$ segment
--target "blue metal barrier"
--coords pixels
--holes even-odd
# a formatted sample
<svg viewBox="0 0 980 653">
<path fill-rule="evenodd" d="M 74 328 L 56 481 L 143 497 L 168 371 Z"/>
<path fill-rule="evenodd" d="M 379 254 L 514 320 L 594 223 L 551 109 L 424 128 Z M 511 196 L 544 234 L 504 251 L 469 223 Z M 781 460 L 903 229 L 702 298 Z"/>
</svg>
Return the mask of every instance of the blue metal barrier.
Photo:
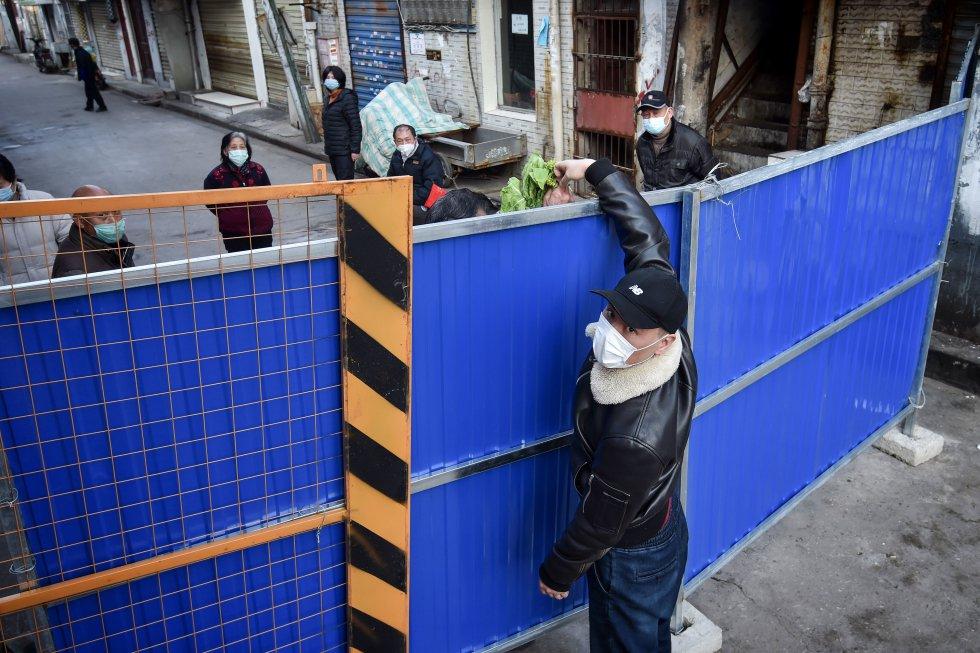
<svg viewBox="0 0 980 653">
<path fill-rule="evenodd" d="M 344 498 L 337 267 L 332 250 L 298 260 L 255 262 L 248 270 L 202 272 L 182 281 L 151 280 L 93 294 L 16 297 L 0 309 L 0 431 L 39 585 L 124 565 L 318 509 Z M 692 528 L 687 585 L 693 588 L 886 427 L 907 416 L 921 380 L 923 343 L 931 320 L 947 229 L 965 102 L 714 185 L 646 195 L 672 238 L 671 258 L 692 296 L 692 334 L 702 382 L 688 459 L 687 512 Z M 593 202 L 417 228 L 413 265 L 411 648 L 424 652 L 511 648 L 582 609 L 587 600 L 582 582 L 563 603 L 537 594 L 537 568 L 579 504 L 570 486 L 567 444 L 575 379 L 590 344 L 583 329 L 597 317 L 603 302 L 587 290 L 613 285 L 624 270 L 615 232 Z M 45 606 L 52 640 L 57 650 L 338 649 L 346 646 L 344 528 L 335 524 Z"/>
</svg>

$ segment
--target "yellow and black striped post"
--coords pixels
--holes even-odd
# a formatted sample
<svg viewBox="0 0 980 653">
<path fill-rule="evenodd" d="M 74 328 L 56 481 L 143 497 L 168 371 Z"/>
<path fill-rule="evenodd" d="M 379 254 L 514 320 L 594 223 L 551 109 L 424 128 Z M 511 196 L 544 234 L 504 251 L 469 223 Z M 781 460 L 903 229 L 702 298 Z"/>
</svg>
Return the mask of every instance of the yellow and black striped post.
<svg viewBox="0 0 980 653">
<path fill-rule="evenodd" d="M 347 466 L 349 648 L 358 651 L 408 651 L 408 578 L 410 435 L 411 264 L 411 179 L 399 178 L 382 191 L 374 184 L 368 192 L 354 192 L 341 197 L 338 225 L 341 291 L 341 332 L 343 351 L 343 400 L 346 462 Z"/>
</svg>

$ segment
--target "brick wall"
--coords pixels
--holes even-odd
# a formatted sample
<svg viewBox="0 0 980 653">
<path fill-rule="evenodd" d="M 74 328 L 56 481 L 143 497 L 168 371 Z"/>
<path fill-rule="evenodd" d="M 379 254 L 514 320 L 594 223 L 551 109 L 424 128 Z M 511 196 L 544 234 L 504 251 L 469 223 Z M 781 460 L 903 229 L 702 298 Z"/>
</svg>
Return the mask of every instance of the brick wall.
<svg viewBox="0 0 980 653">
<path fill-rule="evenodd" d="M 832 70 L 834 86 L 828 109 L 829 122 L 826 139 L 829 144 L 928 110 L 937 52 L 942 24 L 943 0 L 840 0 L 836 27 Z"/>
</svg>

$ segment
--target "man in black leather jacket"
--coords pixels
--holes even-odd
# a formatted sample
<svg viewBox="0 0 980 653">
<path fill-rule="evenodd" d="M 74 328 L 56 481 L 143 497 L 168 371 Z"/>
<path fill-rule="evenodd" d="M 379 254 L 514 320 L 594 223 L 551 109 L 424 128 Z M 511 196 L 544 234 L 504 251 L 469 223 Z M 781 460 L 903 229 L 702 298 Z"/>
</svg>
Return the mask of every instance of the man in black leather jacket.
<svg viewBox="0 0 980 653">
<path fill-rule="evenodd" d="M 693 129 L 675 119 L 673 109 L 668 103 L 665 93 L 659 91 L 648 91 L 642 97 L 636 111 L 641 114 L 643 130 L 636 143 L 636 154 L 644 179 L 644 191 L 676 187 L 703 181 L 719 162 L 713 153 L 706 139 Z"/>
<path fill-rule="evenodd" d="M 590 604 L 590 638 L 592 651 L 670 651 L 669 622 L 686 564 L 687 526 L 677 493 L 695 403 L 697 371 L 688 336 L 682 327 L 687 311 L 687 299 L 669 263 L 669 242 L 661 223 L 627 178 L 608 161 L 578 160 L 556 164 L 556 175 L 570 180 L 587 179 L 595 188 L 602 210 L 613 219 L 625 257 L 626 275 L 612 291 L 598 291 L 609 303 L 598 321 L 586 330 L 593 339 L 593 351 L 584 362 L 575 390 L 572 445 L 573 481 L 582 499 L 573 519 L 540 568 L 539 589 L 556 600 L 566 597 L 574 580 L 588 572 Z"/>
</svg>

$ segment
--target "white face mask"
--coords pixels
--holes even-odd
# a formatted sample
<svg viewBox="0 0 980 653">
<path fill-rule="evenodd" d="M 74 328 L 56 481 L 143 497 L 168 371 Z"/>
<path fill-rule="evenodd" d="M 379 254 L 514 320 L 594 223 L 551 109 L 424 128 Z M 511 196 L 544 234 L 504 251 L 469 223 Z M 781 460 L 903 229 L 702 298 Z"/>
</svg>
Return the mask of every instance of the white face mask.
<svg viewBox="0 0 980 653">
<path fill-rule="evenodd" d="M 642 122 L 645 130 L 652 135 L 659 135 L 665 130 L 667 125 L 666 120 L 666 116 L 659 117 L 644 118 Z"/>
<path fill-rule="evenodd" d="M 397 148 L 402 155 L 403 159 L 408 159 L 415 151 L 417 147 L 417 142 L 414 143 L 397 145 Z"/>
<path fill-rule="evenodd" d="M 631 367 L 639 363 L 627 363 L 628 359 L 637 352 L 653 347 L 662 341 L 670 334 L 666 334 L 653 343 L 643 348 L 636 348 L 617 330 L 610 324 L 603 313 L 599 317 L 593 337 L 593 352 L 596 359 L 602 366 L 612 369 L 618 369 Z"/>
</svg>

